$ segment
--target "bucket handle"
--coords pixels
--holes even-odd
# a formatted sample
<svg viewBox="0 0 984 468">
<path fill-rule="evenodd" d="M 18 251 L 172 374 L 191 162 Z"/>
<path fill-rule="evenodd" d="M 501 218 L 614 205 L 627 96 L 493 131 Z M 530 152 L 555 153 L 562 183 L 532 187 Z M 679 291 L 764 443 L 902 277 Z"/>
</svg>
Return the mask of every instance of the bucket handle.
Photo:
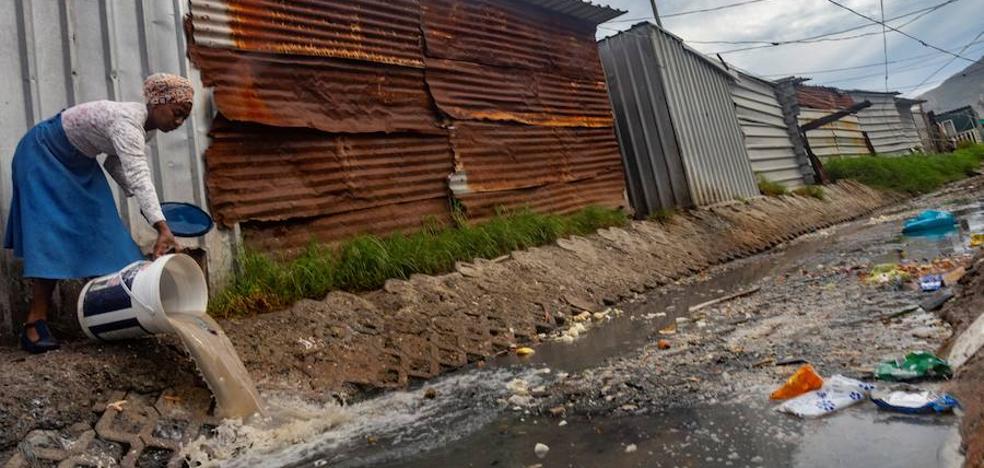
<svg viewBox="0 0 984 468">
<path fill-rule="evenodd" d="M 120 281 L 120 284 L 127 295 L 140 306 L 147 310 L 147 312 L 153 314 L 157 312 L 154 309 L 148 306 L 142 301 L 134 295 L 126 283 L 123 277 L 123 272 L 128 270 L 132 267 L 139 264 L 144 263 L 143 259 L 132 263 L 118 272 L 117 275 Z"/>
</svg>

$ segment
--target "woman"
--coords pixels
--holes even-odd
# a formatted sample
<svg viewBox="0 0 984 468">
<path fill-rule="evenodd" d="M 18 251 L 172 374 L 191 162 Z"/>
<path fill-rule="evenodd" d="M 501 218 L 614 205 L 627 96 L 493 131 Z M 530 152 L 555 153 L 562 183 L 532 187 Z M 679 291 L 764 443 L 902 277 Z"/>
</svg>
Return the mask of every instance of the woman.
<svg viewBox="0 0 984 468">
<path fill-rule="evenodd" d="M 74 106 L 32 128 L 18 144 L 12 163 L 13 194 L 4 244 L 23 260 L 24 276 L 32 281 L 32 294 L 29 311 L 20 338 L 22 348 L 35 354 L 59 348 L 46 323 L 52 293 L 57 280 L 100 276 L 118 271 L 133 262 L 144 258 L 122 222 L 109 186 L 96 158 L 99 154 L 107 154 L 103 166 L 128 197 L 135 196 L 142 212 L 158 233 L 153 252 L 154 259 L 172 249 L 179 249 L 162 213 L 145 155 L 145 144 L 155 130 L 169 132 L 180 126 L 192 110 L 193 88 L 186 78 L 168 74 L 154 74 L 144 81 L 144 103 L 97 101 Z"/>
</svg>

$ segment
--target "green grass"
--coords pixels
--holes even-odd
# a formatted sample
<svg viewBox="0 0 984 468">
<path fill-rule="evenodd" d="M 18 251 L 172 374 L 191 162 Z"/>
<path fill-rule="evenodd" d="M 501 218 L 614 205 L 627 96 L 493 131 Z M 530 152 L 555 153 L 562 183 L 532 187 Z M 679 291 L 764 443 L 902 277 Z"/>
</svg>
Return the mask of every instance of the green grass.
<svg viewBox="0 0 984 468">
<path fill-rule="evenodd" d="M 969 176 L 979 169 L 984 158 L 984 145 L 978 145 L 946 154 L 919 154 L 900 156 L 872 156 L 829 160 L 824 164 L 831 180 L 852 179 L 872 187 L 915 195 L 931 192 L 946 184 Z"/>
<path fill-rule="evenodd" d="M 292 259 L 275 259 L 258 251 L 246 250 L 240 253 L 237 272 L 231 284 L 210 302 L 209 313 L 215 316 L 226 317 L 266 312 L 285 307 L 302 298 L 321 299 L 331 290 L 364 291 L 380 288 L 388 278 L 407 279 L 414 273 L 437 274 L 452 271 L 456 261 L 469 261 L 476 258 L 494 258 L 516 250 L 547 244 L 565 236 L 589 234 L 599 229 L 627 224 L 627 218 L 622 211 L 590 207 L 566 216 L 534 213 L 528 210 L 504 213 L 482 224 L 471 225 L 459 215 L 454 216 L 459 226 L 446 228 L 430 222 L 424 230 L 410 234 L 396 234 L 380 237 L 367 235 L 356 237 L 333 247 L 314 244 Z"/>
<path fill-rule="evenodd" d="M 789 194 L 788 189 L 783 185 L 777 182 L 772 181 L 761 175 L 758 175 L 758 185 L 760 192 L 764 195 L 772 197 L 776 197 Z"/>
<path fill-rule="evenodd" d="M 822 187 L 817 185 L 808 185 L 794 190 L 793 191 L 794 194 L 799 196 L 815 198 L 822 201 L 826 199 L 825 193 Z"/>
</svg>

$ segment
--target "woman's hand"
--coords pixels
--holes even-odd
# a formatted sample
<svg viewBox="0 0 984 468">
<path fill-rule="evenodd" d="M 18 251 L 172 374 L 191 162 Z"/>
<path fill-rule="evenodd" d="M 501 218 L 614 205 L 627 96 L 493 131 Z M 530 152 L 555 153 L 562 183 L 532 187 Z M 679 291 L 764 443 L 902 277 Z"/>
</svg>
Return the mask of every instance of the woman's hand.
<svg viewBox="0 0 984 468">
<path fill-rule="evenodd" d="M 174 236 L 165 221 L 161 221 L 154 225 L 154 227 L 158 232 L 158 236 L 153 251 L 153 259 L 156 259 L 166 254 L 172 249 L 176 254 L 182 251 L 181 247 L 177 242 Z"/>
</svg>

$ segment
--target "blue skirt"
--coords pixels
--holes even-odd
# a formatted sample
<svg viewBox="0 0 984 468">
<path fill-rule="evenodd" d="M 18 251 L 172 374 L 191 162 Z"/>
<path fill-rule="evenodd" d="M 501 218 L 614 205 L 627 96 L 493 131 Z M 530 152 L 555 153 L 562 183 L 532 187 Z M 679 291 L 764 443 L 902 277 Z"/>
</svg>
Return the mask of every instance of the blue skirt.
<svg viewBox="0 0 984 468">
<path fill-rule="evenodd" d="M 66 138 L 60 114 L 36 125 L 18 143 L 12 164 L 13 191 L 3 247 L 10 249 L 24 262 L 24 278 L 71 279 L 99 276 L 115 272 L 143 257 L 120 218 L 112 193 L 98 161 L 79 152 Z"/>
</svg>

